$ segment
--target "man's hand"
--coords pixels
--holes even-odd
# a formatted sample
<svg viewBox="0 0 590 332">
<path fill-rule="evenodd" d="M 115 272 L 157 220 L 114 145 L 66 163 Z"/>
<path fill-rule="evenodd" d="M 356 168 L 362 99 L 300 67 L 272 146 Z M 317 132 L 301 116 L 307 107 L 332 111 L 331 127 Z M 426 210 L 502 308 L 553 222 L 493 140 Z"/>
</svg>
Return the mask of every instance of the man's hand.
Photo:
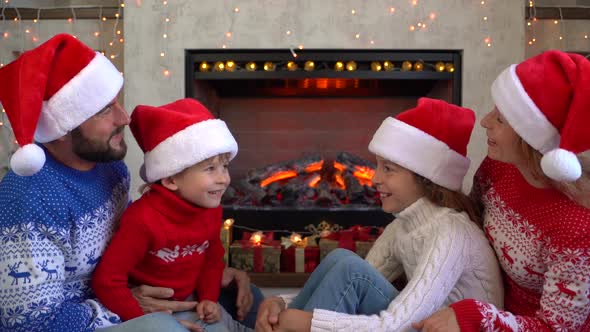
<svg viewBox="0 0 590 332">
<path fill-rule="evenodd" d="M 162 312 L 162 311 L 171 313 L 175 312 L 193 310 L 196 306 L 198 302 L 182 301 L 171 301 L 169 300 L 174 294 L 173 290 L 169 288 L 155 287 L 143 285 L 131 289 L 132 294 L 138 302 L 140 306 L 145 313 Z"/>
<path fill-rule="evenodd" d="M 198 303 L 196 310 L 199 317 L 203 322 L 208 323 L 213 323 L 219 321 L 221 317 L 221 313 L 219 305 L 217 303 L 207 300 L 205 300 Z"/>
<path fill-rule="evenodd" d="M 286 309 L 280 313 L 279 318 L 279 324 L 274 329 L 274 331 L 283 332 L 309 332 L 311 329 L 311 325 L 313 313 L 295 309 Z"/>
<path fill-rule="evenodd" d="M 253 295 L 250 286 L 250 279 L 248 275 L 243 271 L 238 270 L 234 268 L 226 267 L 224 270 L 222 280 L 222 287 L 226 287 L 235 281 L 238 292 L 237 299 L 236 298 L 237 316 L 238 320 L 243 320 L 251 308 L 253 301 Z"/>
<path fill-rule="evenodd" d="M 260 305 L 258 309 L 258 313 L 255 327 L 257 332 L 271 332 L 278 323 L 279 319 L 279 314 L 285 309 L 286 305 L 282 298 L 278 297 L 271 297 L 264 300 Z"/>
<path fill-rule="evenodd" d="M 412 323 L 412 327 L 423 332 L 460 332 L 460 328 L 458 324 L 454 310 L 450 308 L 445 308 L 438 311 L 429 317 L 421 321 L 416 323 Z"/>
</svg>

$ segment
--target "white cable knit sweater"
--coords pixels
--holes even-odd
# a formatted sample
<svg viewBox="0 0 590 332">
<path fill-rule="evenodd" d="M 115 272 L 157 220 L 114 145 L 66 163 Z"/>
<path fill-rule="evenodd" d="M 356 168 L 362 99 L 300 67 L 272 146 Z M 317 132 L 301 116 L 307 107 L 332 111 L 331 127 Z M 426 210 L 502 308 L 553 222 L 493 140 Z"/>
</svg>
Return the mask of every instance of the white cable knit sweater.
<svg viewBox="0 0 590 332">
<path fill-rule="evenodd" d="M 314 309 L 311 331 L 412 331 L 411 323 L 424 319 L 442 307 L 466 298 L 477 299 L 503 307 L 503 292 L 501 276 L 496 257 L 483 232 L 468 217 L 466 213 L 459 213 L 451 209 L 439 207 L 425 198 L 421 198 L 399 214 L 394 222 L 388 225 L 365 259 L 391 281 L 405 272 L 409 283 L 387 308 L 378 315 L 367 316 L 343 314 L 325 310 Z"/>
</svg>

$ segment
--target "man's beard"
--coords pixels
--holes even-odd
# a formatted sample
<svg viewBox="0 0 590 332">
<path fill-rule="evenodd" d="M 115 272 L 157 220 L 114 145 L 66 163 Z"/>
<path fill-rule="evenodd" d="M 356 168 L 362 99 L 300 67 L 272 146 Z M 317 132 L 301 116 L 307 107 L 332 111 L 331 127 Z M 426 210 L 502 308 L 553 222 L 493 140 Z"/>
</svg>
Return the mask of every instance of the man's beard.
<svg viewBox="0 0 590 332">
<path fill-rule="evenodd" d="M 93 162 L 107 162 L 120 160 L 124 158 L 127 151 L 127 147 L 124 139 L 121 140 L 119 149 L 117 150 L 112 148 L 109 143 L 113 136 L 123 132 L 125 126 L 121 126 L 114 131 L 106 142 L 96 140 L 92 140 L 88 138 L 81 132 L 79 128 L 75 128 L 71 133 L 72 138 L 73 152 L 82 159 Z"/>
</svg>

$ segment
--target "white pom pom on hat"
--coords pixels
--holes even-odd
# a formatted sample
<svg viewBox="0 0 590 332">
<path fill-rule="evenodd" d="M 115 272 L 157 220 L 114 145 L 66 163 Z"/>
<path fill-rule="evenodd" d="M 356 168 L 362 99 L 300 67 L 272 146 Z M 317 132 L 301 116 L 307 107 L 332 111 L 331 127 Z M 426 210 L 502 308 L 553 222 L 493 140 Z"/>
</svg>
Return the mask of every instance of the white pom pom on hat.
<svg viewBox="0 0 590 332">
<path fill-rule="evenodd" d="M 13 171 L 18 175 L 23 176 L 29 176 L 33 175 L 39 171 L 43 166 L 45 162 L 46 158 L 45 154 L 42 148 L 35 144 L 27 144 L 16 151 L 12 156 L 10 160 L 10 166 Z"/>
<path fill-rule="evenodd" d="M 574 182 L 582 176 L 582 167 L 576 155 L 590 149 L 590 131 L 587 127 L 590 123 L 590 61 L 581 55 L 552 50 L 528 59 L 517 65 L 513 65 L 506 69 L 497 77 L 492 86 L 492 95 L 496 106 L 519 136 L 536 150 L 542 153 L 541 167 L 545 175 L 553 180 L 561 182 Z"/>
<path fill-rule="evenodd" d="M 563 182 L 573 182 L 580 178 L 582 174 L 582 170 L 580 162 L 575 154 L 566 150 L 557 148 L 548 152 L 542 157 L 541 166 L 544 173 L 550 178 L 556 181 Z"/>
</svg>

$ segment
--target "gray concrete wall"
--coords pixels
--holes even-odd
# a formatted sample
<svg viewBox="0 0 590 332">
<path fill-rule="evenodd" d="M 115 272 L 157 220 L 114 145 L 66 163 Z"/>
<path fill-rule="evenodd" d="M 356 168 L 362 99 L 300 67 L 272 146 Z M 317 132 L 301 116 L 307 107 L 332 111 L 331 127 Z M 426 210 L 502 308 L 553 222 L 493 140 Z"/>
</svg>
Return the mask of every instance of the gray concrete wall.
<svg viewBox="0 0 590 332">
<path fill-rule="evenodd" d="M 232 48 L 286 48 L 302 44 L 307 48 L 321 48 L 440 49 L 459 49 L 464 50 L 463 103 L 477 112 L 479 118 L 493 107 L 488 88 L 498 73 L 510 64 L 520 61 L 524 58 L 524 8 L 521 1 L 507 0 L 494 1 L 491 7 L 481 5 L 479 1 L 455 0 L 420 2 L 414 9 L 408 1 L 394 2 L 397 11 L 391 16 L 388 11 L 393 2 L 384 0 L 364 1 L 341 0 L 323 1 L 311 0 L 229 1 L 179 0 L 169 2 L 168 55 L 161 59 L 163 19 L 161 1 L 143 1 L 141 7 L 131 3 L 125 7 L 125 29 L 127 41 L 125 45 L 125 92 L 126 108 L 130 111 L 138 104 L 159 105 L 184 97 L 184 49 L 220 48 L 223 43 Z M 486 153 L 485 135 L 478 125 L 468 150 L 474 164 L 465 187 L 470 187 L 472 172 Z M 142 161 L 142 152 L 128 135 L 130 149 L 126 160 L 132 174 L 132 189 L 135 198 L 140 181 L 137 173 Z M 410 32 L 409 26 L 421 20 L 428 23 L 427 31 Z M 233 17 L 233 37 L 229 40 L 224 36 L 232 24 Z M 483 41 L 488 34 L 492 37 L 492 47 L 487 47 Z M 438 15 L 432 23 L 427 18 L 431 11 Z M 170 70 L 170 76 L 161 75 L 165 67 Z M 240 12 L 236 15 L 232 10 L 239 3 Z M 289 36 L 285 35 L 288 29 L 294 32 Z M 354 38 L 357 31 L 362 36 L 358 39 Z M 358 14 L 350 15 L 353 8 Z"/>
</svg>

